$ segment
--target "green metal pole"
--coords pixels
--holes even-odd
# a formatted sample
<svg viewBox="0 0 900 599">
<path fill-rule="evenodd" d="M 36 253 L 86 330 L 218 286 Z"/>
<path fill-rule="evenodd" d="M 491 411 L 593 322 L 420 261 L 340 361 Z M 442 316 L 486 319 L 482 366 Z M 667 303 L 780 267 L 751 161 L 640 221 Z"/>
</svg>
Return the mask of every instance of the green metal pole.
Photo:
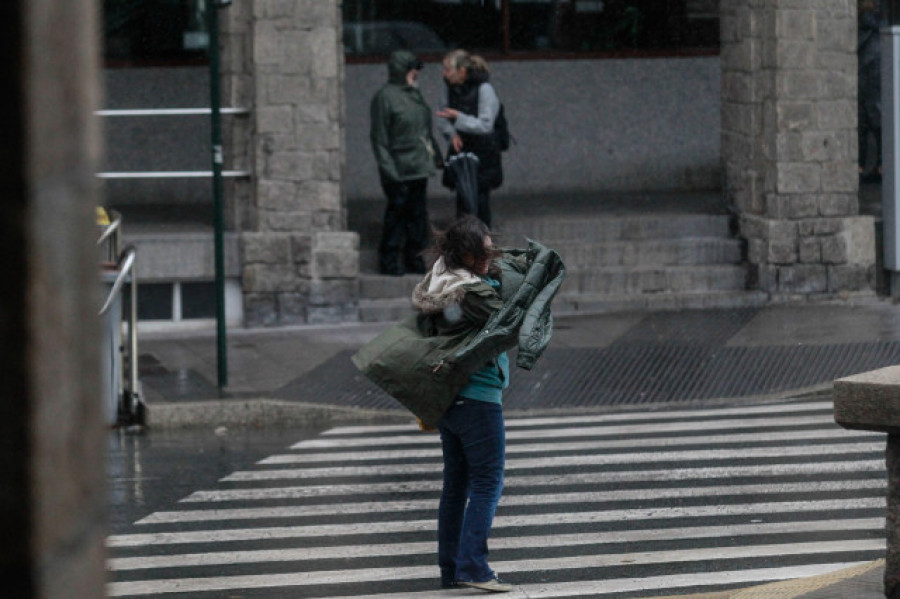
<svg viewBox="0 0 900 599">
<path fill-rule="evenodd" d="M 208 0 L 206 5 L 208 21 L 209 45 L 209 64 L 211 115 L 213 186 L 214 220 L 214 245 L 217 335 L 217 372 L 218 386 L 221 391 L 228 383 L 227 348 L 225 312 L 224 238 L 223 184 L 222 180 L 223 160 L 221 120 L 218 3 L 214 0 Z"/>
</svg>

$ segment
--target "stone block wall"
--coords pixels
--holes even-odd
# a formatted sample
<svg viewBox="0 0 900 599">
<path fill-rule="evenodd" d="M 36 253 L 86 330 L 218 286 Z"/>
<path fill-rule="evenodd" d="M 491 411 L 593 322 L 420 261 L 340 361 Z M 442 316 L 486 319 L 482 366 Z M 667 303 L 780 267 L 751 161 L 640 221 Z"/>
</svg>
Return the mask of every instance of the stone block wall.
<svg viewBox="0 0 900 599">
<path fill-rule="evenodd" d="M 830 218 L 776 219 L 746 214 L 741 217 L 741 233 L 748 238 L 748 260 L 754 267 L 759 279 L 755 282 L 760 289 L 785 294 L 833 294 L 873 289 L 875 273 L 875 247 L 874 228 L 871 217 L 862 216 Z"/>
<path fill-rule="evenodd" d="M 722 65 L 722 148 L 726 198 L 740 215 L 740 234 L 748 240 L 748 257 L 759 289 L 775 294 L 829 294 L 845 292 L 872 292 L 875 281 L 874 224 L 872 218 L 859 216 L 858 203 L 856 120 L 856 3 L 797 0 L 791 2 L 722 0 L 721 5 Z"/>
<path fill-rule="evenodd" d="M 341 14 L 338 0 L 254 0 L 235 4 L 226 29 L 226 93 L 233 105 L 249 105 L 253 113 L 244 123 L 236 119 L 233 133 L 234 161 L 245 161 L 254 175 L 249 184 L 236 183 L 231 198 L 234 227 L 241 231 L 241 256 L 246 325 L 251 326 L 353 320 L 357 319 L 359 243 L 357 233 L 348 232 L 343 185 L 344 161 L 343 53 L 340 38 Z"/>
</svg>

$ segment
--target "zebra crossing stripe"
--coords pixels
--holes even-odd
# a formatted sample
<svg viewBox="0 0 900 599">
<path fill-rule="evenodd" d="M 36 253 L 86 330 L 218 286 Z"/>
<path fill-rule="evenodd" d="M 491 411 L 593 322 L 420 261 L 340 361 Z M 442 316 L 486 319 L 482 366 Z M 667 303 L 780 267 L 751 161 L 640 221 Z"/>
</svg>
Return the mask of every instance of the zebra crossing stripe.
<svg viewBox="0 0 900 599">
<path fill-rule="evenodd" d="M 300 506 L 172 511 L 159 511 L 135 523 L 141 525 L 210 521 L 266 519 L 359 514 L 386 513 L 432 510 L 436 508 L 437 498 L 430 499 L 357 502 L 338 504 L 330 503 Z M 664 499 L 733 496 L 779 493 L 806 493 L 839 491 L 886 490 L 886 481 L 877 479 L 821 481 L 795 483 L 742 485 L 691 488 L 655 489 L 651 492 L 656 500 Z M 590 503 L 595 504 L 618 501 L 627 501 L 647 499 L 648 489 L 630 489 L 626 490 L 581 492 L 529 495 L 507 495 L 500 500 L 503 507 Z"/>
<path fill-rule="evenodd" d="M 882 518 L 827 520 L 821 520 L 678 528 L 594 532 L 519 537 L 499 536 L 491 539 L 491 549 L 495 551 L 514 549 L 573 547 L 588 545 L 603 545 L 608 547 L 617 544 L 655 541 L 694 540 L 795 533 L 880 531 L 885 524 Z M 108 560 L 108 569 L 115 571 L 274 562 L 338 559 L 355 559 L 388 555 L 401 556 L 435 554 L 436 542 L 423 542 L 380 544 L 357 544 L 346 546 L 319 546 L 312 548 L 238 551 L 114 558 Z"/>
<path fill-rule="evenodd" d="M 499 552 L 491 565 L 503 574 L 554 572 L 555 583 L 529 583 L 506 597 L 528 599 L 623 594 L 758 583 L 820 574 L 856 565 L 830 561 L 848 557 L 876 557 L 883 552 L 884 435 L 844 431 L 833 423 L 830 401 L 697 410 L 513 419 L 507 420 L 507 490 L 500 507 L 518 507 L 521 514 L 495 517 L 490 549 Z M 220 595 L 228 591 L 321 587 L 316 593 L 348 593 L 338 585 L 400 581 L 430 581 L 437 587 L 437 564 L 385 567 L 391 564 L 424 564 L 436 551 L 436 517 L 419 518 L 437 510 L 441 465 L 438 435 L 415 432 L 409 425 L 339 427 L 258 462 L 256 468 L 222 478 L 231 488 L 194 492 L 179 503 L 192 509 L 157 512 L 137 522 L 143 532 L 109 536 L 109 571 L 121 575 L 107 586 L 109 596 Z M 436 591 L 374 593 L 370 599 L 431 599 Z M 807 565 L 738 570 L 782 556 Z M 634 572 L 706 570 L 638 578 L 621 577 L 635 565 Z M 310 505 L 253 505 L 255 501 L 307 499 Z M 246 502 L 246 507 L 215 509 L 219 502 Z M 328 484 L 331 477 L 356 477 L 347 484 Z M 472 591 L 441 591 L 441 596 L 469 596 Z M 406 560 L 372 562 L 384 556 L 414 557 Z M 547 557 L 535 558 L 540 549 L 551 549 Z M 391 501 L 373 501 L 381 494 L 390 494 Z M 205 566 L 212 575 L 193 577 Z M 347 560 L 337 570 L 329 560 Z M 699 505 L 676 506 L 682 498 Z M 727 498 L 725 503 L 700 498 Z"/>
<path fill-rule="evenodd" d="M 869 472 L 884 472 L 884 458 L 871 460 L 774 464 L 767 465 L 678 468 L 616 472 L 598 472 L 507 476 L 504 480 L 504 488 L 557 486 L 570 485 L 681 481 L 685 482 L 747 476 L 768 476 L 772 477 L 801 476 L 816 474 L 843 474 Z M 384 483 L 367 483 L 347 485 L 318 485 L 279 487 L 275 488 L 227 489 L 211 491 L 198 491 L 181 500 L 181 502 L 243 501 L 333 496 L 337 495 L 417 492 L 440 490 L 440 479 L 432 480 L 398 481 Z M 439 476 L 440 468 L 436 466 L 433 473 Z"/>
<path fill-rule="evenodd" d="M 259 461 L 258 464 L 304 464 L 308 463 L 387 460 L 440 457 L 440 439 L 432 436 L 433 446 L 426 449 L 390 449 L 378 451 L 352 451 L 286 454 L 270 456 Z M 751 433 L 728 435 L 705 435 L 701 438 L 695 436 L 685 437 L 651 437 L 640 441 L 642 448 L 664 447 L 677 447 L 683 445 L 737 445 L 745 443 L 773 443 L 786 441 L 784 432 L 774 433 Z M 634 439 L 613 439 L 611 440 L 569 441 L 557 443 L 510 443 L 506 448 L 506 455 L 523 453 L 577 451 L 594 451 L 608 449 L 622 449 L 634 447 Z M 842 429 L 792 431 L 790 441 L 857 442 L 880 440 L 883 435 Z M 334 448 L 344 448 L 340 443 L 335 443 Z"/>
<path fill-rule="evenodd" d="M 867 539 L 769 545 L 758 545 L 750 547 L 719 547 L 619 554 L 607 554 L 495 562 L 492 566 L 495 570 L 508 573 L 595 568 L 608 568 L 626 565 L 631 566 L 663 563 L 696 562 L 792 555 L 813 555 L 854 551 L 875 551 L 884 549 L 884 541 Z M 110 596 L 244 589 L 356 583 L 393 580 L 407 580 L 436 578 L 436 566 L 411 566 L 402 568 L 366 568 L 350 570 L 337 570 L 196 578 L 169 579 L 112 583 L 106 587 Z"/>
<path fill-rule="evenodd" d="M 579 581 L 549 584 L 528 584 L 526 590 L 518 589 L 503 596 L 509 599 L 554 599 L 581 596 L 598 597 L 603 595 L 644 591 L 685 589 L 720 586 L 725 582 L 735 585 L 756 584 L 821 575 L 863 565 L 866 562 L 816 564 L 803 566 L 666 575 L 653 577 Z M 433 599 L 436 594 L 432 591 L 367 595 L 354 595 L 355 599 Z M 473 596 L 469 591 L 443 591 L 441 597 Z M 335 597 L 321 597 L 318 599 L 346 599 Z"/>
<path fill-rule="evenodd" d="M 439 438 L 433 437 L 429 449 L 399 449 L 333 452 L 284 454 L 269 456 L 256 463 L 262 465 L 273 465 L 280 464 L 361 461 L 376 461 L 430 458 L 439 458 L 441 454 Z M 687 445 L 733 445 L 751 443 L 786 442 L 785 433 L 751 433 L 726 435 L 648 438 L 639 440 L 642 448 L 666 448 Z M 507 445 L 506 455 L 574 451 L 592 451 L 635 447 L 635 439 L 623 440 L 596 440 L 572 442 L 536 443 L 512 443 Z M 883 434 L 853 432 L 842 429 L 792 431 L 789 441 L 856 442 L 877 441 L 884 442 Z M 339 443 L 334 447 L 342 447 Z"/>
<path fill-rule="evenodd" d="M 884 454 L 884 441 L 877 442 L 751 448 L 674 451 L 659 453 L 640 452 L 509 459 L 506 463 L 506 472 L 524 469 L 553 469 L 570 466 L 601 466 L 627 464 L 771 458 L 804 457 L 865 453 Z M 389 465 L 377 465 L 238 471 L 220 479 L 225 482 L 263 480 L 327 478 L 371 476 L 387 476 L 435 472 L 436 463 L 416 463 L 408 464 L 398 463 Z"/>
<path fill-rule="evenodd" d="M 885 498 L 855 498 L 851 499 L 797 501 L 645 508 L 508 516 L 499 516 L 494 520 L 493 529 L 527 526 L 600 523 L 624 521 L 660 520 L 680 518 L 717 517 L 754 514 L 798 513 L 824 511 L 884 509 Z M 191 543 L 202 543 L 328 536 L 366 535 L 371 534 L 433 531 L 436 525 L 434 519 L 422 520 L 375 522 L 344 524 L 293 526 L 197 531 L 125 534 L 108 536 L 107 547 L 126 547 Z"/>
<path fill-rule="evenodd" d="M 580 423 L 594 423 L 667 419 L 700 419 L 733 415 L 774 414 L 820 411 L 832 413 L 834 403 L 828 400 L 819 402 L 771 404 L 703 409 L 704 410 L 674 410 L 639 412 L 629 412 L 597 415 L 587 414 L 575 416 L 534 417 L 530 418 L 521 417 L 507 420 L 506 424 L 507 428 L 515 428 L 564 424 L 569 425 Z M 335 427 L 322 433 L 323 436 L 336 436 L 350 434 L 364 434 L 386 432 L 402 432 L 410 430 L 410 425 L 401 424 L 397 425 L 380 425 Z"/>
<path fill-rule="evenodd" d="M 841 430 L 834 422 L 833 415 L 829 414 L 822 415 L 776 418 L 740 418 L 716 420 L 701 422 L 672 422 L 629 424 L 617 424 L 605 426 L 579 426 L 579 421 L 571 419 L 565 427 L 557 428 L 526 430 L 507 430 L 506 439 L 511 440 L 527 439 L 531 440 L 582 437 L 602 437 L 636 435 L 644 435 L 656 433 L 692 433 L 700 438 L 710 431 L 736 431 L 761 428 L 788 429 L 804 426 L 829 426 L 839 435 Z M 433 433 L 416 432 L 408 435 L 388 435 L 377 437 L 368 437 L 364 436 L 302 441 L 292 446 L 292 449 L 335 447 L 363 447 L 377 445 L 401 445 L 427 443 L 434 443 L 439 438 Z M 516 422 L 510 419 L 507 424 Z"/>
</svg>

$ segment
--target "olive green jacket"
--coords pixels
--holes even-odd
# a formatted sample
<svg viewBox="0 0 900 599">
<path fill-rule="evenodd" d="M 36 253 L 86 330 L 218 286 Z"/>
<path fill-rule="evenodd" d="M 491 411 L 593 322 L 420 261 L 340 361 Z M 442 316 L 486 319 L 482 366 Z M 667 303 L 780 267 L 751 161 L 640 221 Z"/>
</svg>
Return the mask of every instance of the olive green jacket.
<svg viewBox="0 0 900 599">
<path fill-rule="evenodd" d="M 370 141 L 381 176 L 390 181 L 401 182 L 430 177 L 436 170 L 436 162 L 439 158 L 439 150 L 432 133 L 432 112 L 418 88 L 408 85 L 405 80 L 408 70 L 408 63 L 414 59 L 414 55 L 404 51 L 397 51 L 392 54 L 388 65 L 389 80 L 374 96 L 370 105 Z"/>
<path fill-rule="evenodd" d="M 428 426 L 435 426 L 473 374 L 504 351 L 518 346 L 517 366 L 530 370 L 548 344 L 552 335 L 551 303 L 565 276 L 565 266 L 557 253 L 535 242 L 529 242 L 529 249 L 505 251 L 499 262 L 501 287 L 499 292 L 484 282 L 467 283 L 440 294 L 426 294 L 433 273 L 429 273 L 413 292 L 413 303 L 418 313 L 385 331 L 367 344 L 350 359 L 371 380 L 396 399 Z"/>
</svg>

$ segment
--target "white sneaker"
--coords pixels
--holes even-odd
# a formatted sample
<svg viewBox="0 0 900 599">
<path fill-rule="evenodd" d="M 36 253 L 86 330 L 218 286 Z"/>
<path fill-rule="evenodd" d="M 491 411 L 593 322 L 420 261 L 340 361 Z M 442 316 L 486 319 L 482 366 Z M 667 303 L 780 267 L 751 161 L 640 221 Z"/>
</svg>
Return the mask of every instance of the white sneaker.
<svg viewBox="0 0 900 599">
<path fill-rule="evenodd" d="M 458 581 L 458 584 L 486 591 L 491 592 L 503 593 L 512 591 L 514 587 L 511 584 L 501 581 L 498 577 L 490 580 L 482 582 L 476 582 Z"/>
</svg>

